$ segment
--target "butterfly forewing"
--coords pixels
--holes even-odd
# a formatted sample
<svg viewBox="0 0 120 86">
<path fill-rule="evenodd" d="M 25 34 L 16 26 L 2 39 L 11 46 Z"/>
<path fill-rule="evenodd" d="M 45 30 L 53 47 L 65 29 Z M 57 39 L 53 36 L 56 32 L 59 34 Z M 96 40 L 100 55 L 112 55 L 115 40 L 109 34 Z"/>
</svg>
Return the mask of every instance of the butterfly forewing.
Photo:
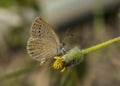
<svg viewBox="0 0 120 86">
<path fill-rule="evenodd" d="M 60 44 L 58 36 L 56 34 L 50 26 L 40 18 L 38 16 L 33 23 L 31 27 L 30 33 L 31 37 L 29 39 L 27 44 L 27 48 L 29 55 L 38 61 L 42 61 L 40 60 L 44 58 L 46 59 L 54 57 L 53 56 L 58 54 L 60 49 Z"/>
<path fill-rule="evenodd" d="M 59 45 L 60 42 L 58 37 L 49 24 L 48 24 L 43 20 L 39 17 L 37 17 L 34 21 L 31 27 L 30 33 L 32 37 L 41 38 L 49 39 L 53 41 L 54 42 L 55 42 Z"/>
</svg>

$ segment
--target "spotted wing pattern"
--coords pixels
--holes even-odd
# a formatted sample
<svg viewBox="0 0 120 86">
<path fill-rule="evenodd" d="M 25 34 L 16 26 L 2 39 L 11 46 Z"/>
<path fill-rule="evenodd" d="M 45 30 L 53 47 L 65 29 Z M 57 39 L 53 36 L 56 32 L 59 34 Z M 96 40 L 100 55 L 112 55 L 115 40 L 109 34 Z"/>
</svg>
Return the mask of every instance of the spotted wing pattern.
<svg viewBox="0 0 120 86">
<path fill-rule="evenodd" d="M 27 46 L 27 48 L 28 54 L 36 60 L 42 62 L 40 61 L 45 60 L 49 58 L 52 58 L 53 56 L 58 54 L 60 49 L 60 42 L 58 37 L 51 27 L 44 21 L 39 17 L 37 17 L 34 21 L 31 27 L 30 32 L 30 36 L 31 36 L 28 41 Z"/>
</svg>

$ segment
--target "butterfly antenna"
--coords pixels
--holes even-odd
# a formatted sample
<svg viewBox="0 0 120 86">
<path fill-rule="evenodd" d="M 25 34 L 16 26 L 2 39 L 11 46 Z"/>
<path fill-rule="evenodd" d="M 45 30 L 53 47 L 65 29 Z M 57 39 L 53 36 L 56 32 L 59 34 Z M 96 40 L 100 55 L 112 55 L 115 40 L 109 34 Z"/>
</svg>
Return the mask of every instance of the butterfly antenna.
<svg viewBox="0 0 120 86">
<path fill-rule="evenodd" d="M 64 47 L 65 45 L 66 40 L 72 37 L 74 35 L 72 34 L 71 33 L 71 28 L 68 28 L 66 32 L 65 31 L 65 36 L 62 42 L 63 44 Z"/>
</svg>

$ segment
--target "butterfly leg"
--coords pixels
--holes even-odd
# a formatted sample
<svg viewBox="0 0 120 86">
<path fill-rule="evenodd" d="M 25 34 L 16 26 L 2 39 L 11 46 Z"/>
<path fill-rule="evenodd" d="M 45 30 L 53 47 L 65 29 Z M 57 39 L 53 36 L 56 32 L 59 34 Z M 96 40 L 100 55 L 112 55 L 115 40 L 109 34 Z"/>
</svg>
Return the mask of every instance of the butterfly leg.
<svg viewBox="0 0 120 86">
<path fill-rule="evenodd" d="M 40 61 L 40 65 L 44 64 L 47 60 L 46 58 L 41 58 Z"/>
</svg>

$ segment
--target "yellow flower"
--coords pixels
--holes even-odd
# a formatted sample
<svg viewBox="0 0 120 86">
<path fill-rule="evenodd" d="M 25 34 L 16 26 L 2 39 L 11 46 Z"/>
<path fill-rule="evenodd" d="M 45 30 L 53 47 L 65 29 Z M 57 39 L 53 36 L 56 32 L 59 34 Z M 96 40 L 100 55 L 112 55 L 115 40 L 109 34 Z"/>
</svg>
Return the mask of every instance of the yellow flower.
<svg viewBox="0 0 120 86">
<path fill-rule="evenodd" d="M 64 63 L 63 64 L 64 60 L 61 56 L 56 56 L 54 57 L 55 61 L 53 64 L 53 68 L 57 70 L 61 70 L 59 71 L 64 72 L 66 69 L 67 68 L 63 65 Z"/>
</svg>

